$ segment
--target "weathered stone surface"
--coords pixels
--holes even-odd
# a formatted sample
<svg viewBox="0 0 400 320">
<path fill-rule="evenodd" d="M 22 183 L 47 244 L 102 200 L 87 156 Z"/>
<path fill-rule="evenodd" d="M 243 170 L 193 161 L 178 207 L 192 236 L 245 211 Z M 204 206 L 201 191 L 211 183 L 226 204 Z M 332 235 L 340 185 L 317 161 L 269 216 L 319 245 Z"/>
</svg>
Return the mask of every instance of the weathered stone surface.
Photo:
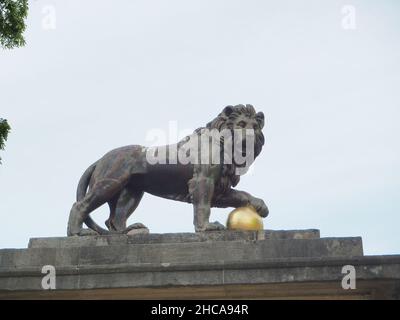
<svg viewBox="0 0 400 320">
<path fill-rule="evenodd" d="M 44 291 L 41 287 L 42 275 L 39 268 L 21 268 L 0 272 L 0 298 L 14 297 L 31 298 L 69 298 L 76 298 L 78 294 L 88 298 L 99 298 L 98 291 L 106 295 L 107 290 L 114 290 L 114 298 L 143 298 L 140 294 L 142 288 L 152 288 L 156 292 L 161 288 L 171 288 L 158 298 L 173 297 L 177 298 L 198 297 L 195 293 L 197 288 L 204 288 L 208 293 L 207 298 L 233 297 L 229 294 L 229 289 L 225 290 L 222 297 L 217 288 L 235 286 L 256 290 L 259 286 L 267 285 L 275 291 L 265 291 L 260 297 L 271 297 L 288 296 L 290 292 L 285 290 L 289 284 L 294 297 L 312 295 L 313 290 L 317 290 L 318 294 L 323 297 L 335 295 L 337 297 L 353 296 L 357 298 L 385 298 L 396 299 L 400 298 L 400 255 L 371 257 L 335 258 L 315 258 L 272 259 L 264 261 L 245 261 L 226 263 L 162 264 L 137 264 L 111 265 L 99 267 L 93 266 L 70 267 L 57 269 L 57 290 Z M 357 277 L 357 290 L 341 290 L 342 272 L 342 267 L 349 264 L 355 266 Z M 250 291 L 246 290 L 247 296 L 236 292 L 236 297 L 254 297 Z M 193 292 L 185 292 L 185 288 L 193 288 Z M 123 288 L 130 288 L 130 291 L 124 291 Z"/>
<path fill-rule="evenodd" d="M 362 256 L 362 242 L 360 237 L 352 238 L 291 239 L 246 241 L 242 240 L 230 241 L 218 241 L 140 244 L 119 244 L 100 246 L 85 246 L 79 247 L 75 246 L 54 248 L 48 247 L 8 250 L 0 250 L 0 262 L 2 267 L 42 266 L 48 264 L 57 266 L 82 265 L 113 265 L 129 263 L 193 263 L 223 261 L 254 261 L 267 259 L 309 257 L 345 257 Z"/>
<path fill-rule="evenodd" d="M 29 248 L 58 247 L 66 248 L 70 247 L 93 246 L 119 245 L 130 244 L 176 243 L 200 242 L 215 241 L 231 241 L 240 240 L 251 241 L 267 239 L 317 239 L 321 236 L 319 230 L 315 229 L 309 229 L 305 230 L 266 230 L 258 232 L 254 231 L 220 231 L 200 233 L 176 233 L 154 234 L 116 235 L 102 236 L 61 237 L 45 238 L 31 238 L 28 245 Z"/>
<path fill-rule="evenodd" d="M 295 231 L 235 232 L 230 231 L 201 234 L 155 234 L 128 236 L 124 235 L 59 238 L 45 238 L 31 239 L 29 249 L 0 249 L 0 298 L 160 298 L 275 298 L 284 297 L 305 298 L 309 297 L 324 298 L 387 298 L 391 299 L 400 298 L 400 256 L 363 256 L 362 242 L 360 237 L 336 238 L 319 238 L 319 230 L 301 230 Z M 352 265 L 356 268 L 357 290 L 351 291 L 341 289 L 343 265 Z M 44 291 L 41 286 L 42 277 L 41 268 L 45 265 L 53 265 L 56 269 L 56 290 Z"/>
</svg>

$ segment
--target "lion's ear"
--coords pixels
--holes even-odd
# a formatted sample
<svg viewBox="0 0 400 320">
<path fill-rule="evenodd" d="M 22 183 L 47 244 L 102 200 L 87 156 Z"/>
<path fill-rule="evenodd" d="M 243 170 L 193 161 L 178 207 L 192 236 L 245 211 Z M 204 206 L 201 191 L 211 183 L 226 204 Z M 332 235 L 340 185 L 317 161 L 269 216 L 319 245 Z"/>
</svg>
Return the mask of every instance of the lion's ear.
<svg viewBox="0 0 400 320">
<path fill-rule="evenodd" d="M 261 129 L 264 127 L 265 118 L 263 112 L 258 112 L 256 115 L 256 120 L 258 123 Z"/>
<path fill-rule="evenodd" d="M 256 112 L 253 105 L 249 104 L 246 104 L 246 108 L 250 111 L 251 114 L 255 114 Z"/>
<path fill-rule="evenodd" d="M 223 110 L 222 113 L 224 116 L 229 117 L 232 112 L 234 111 L 234 107 L 229 105 L 230 106 L 226 106 Z"/>
</svg>

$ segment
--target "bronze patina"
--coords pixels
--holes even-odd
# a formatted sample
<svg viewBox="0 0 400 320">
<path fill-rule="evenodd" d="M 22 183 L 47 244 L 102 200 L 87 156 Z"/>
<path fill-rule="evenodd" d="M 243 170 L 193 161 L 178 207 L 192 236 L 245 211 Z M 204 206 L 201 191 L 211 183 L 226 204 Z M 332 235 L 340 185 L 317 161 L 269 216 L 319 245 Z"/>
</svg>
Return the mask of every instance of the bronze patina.
<svg viewBox="0 0 400 320">
<path fill-rule="evenodd" d="M 221 223 L 209 221 L 211 207 L 231 207 L 235 208 L 252 205 L 261 217 L 268 216 L 268 209 L 263 200 L 255 197 L 246 192 L 234 189 L 240 179 L 240 169 L 252 163 L 237 163 L 235 156 L 230 162 L 223 157 L 227 152 L 239 145 L 243 147 L 240 151 L 241 156 L 246 156 L 247 147 L 251 146 L 253 151 L 253 160 L 258 156 L 264 144 L 264 136 L 262 132 L 264 125 L 264 113 L 255 111 L 253 105 L 226 106 L 221 113 L 204 127 L 199 128 L 176 144 L 149 148 L 138 145 L 132 145 L 114 149 L 86 169 L 78 184 L 76 201 L 73 205 L 70 213 L 67 232 L 69 236 L 90 234 L 87 229 L 83 229 L 83 222 L 97 234 L 126 233 L 133 229 L 147 228 L 139 222 L 127 227 L 127 220 L 139 204 L 144 192 L 164 198 L 193 204 L 194 212 L 194 226 L 196 232 L 221 230 L 225 228 Z M 232 133 L 232 144 L 226 147 L 226 136 L 220 137 L 205 147 L 200 141 L 211 141 L 210 131 L 225 132 L 244 131 L 253 133 L 253 139 L 248 141 L 245 134 L 238 138 Z M 105 223 L 108 230 L 101 227 L 90 217 L 90 213 L 107 202 L 111 212 Z M 190 160 L 202 158 L 210 159 L 209 154 L 220 154 L 220 161 L 171 161 L 173 151 Z M 167 161 L 154 161 L 164 154 Z"/>
</svg>

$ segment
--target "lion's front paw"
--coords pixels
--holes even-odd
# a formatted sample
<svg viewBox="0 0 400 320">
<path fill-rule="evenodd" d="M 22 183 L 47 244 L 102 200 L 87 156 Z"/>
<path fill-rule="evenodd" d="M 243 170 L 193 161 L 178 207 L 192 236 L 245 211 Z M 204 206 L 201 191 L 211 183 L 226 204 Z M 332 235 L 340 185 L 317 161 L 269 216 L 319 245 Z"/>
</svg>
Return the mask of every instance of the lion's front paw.
<svg viewBox="0 0 400 320">
<path fill-rule="evenodd" d="M 259 215 L 264 218 L 268 216 L 269 212 L 268 208 L 263 200 L 258 198 L 254 198 L 250 203 L 256 210 Z"/>
<path fill-rule="evenodd" d="M 223 225 L 217 221 L 213 222 L 208 222 L 204 227 L 200 228 L 196 228 L 196 232 L 211 231 L 218 231 L 226 229 L 224 225 Z"/>
</svg>

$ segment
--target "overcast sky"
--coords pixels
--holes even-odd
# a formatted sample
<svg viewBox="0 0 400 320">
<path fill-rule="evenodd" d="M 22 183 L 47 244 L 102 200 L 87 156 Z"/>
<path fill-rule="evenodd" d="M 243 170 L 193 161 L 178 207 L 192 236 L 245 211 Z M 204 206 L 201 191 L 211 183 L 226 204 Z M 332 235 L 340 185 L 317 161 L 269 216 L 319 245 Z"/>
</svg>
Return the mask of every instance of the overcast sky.
<svg viewBox="0 0 400 320">
<path fill-rule="evenodd" d="M 400 3 L 396 1 L 343 1 L 187 0 L 65 1 L 31 0 L 26 35 L 27 45 L 23 48 L 0 52 L 0 117 L 7 118 L 12 128 L 0 168 L 0 211 L 1 217 L 0 248 L 26 247 L 30 237 L 65 236 L 68 217 L 80 176 L 89 165 L 113 148 L 131 144 L 149 144 L 145 136 L 152 129 L 168 130 L 171 121 L 176 122 L 180 131 L 203 126 L 229 104 L 249 103 L 266 114 L 266 144 L 251 173 L 243 177 L 238 187 L 264 199 L 270 210 L 270 216 L 264 220 L 265 229 L 294 229 L 319 228 L 322 236 L 362 236 L 365 254 L 400 253 L 400 149 Z M 191 205 L 145 195 L 139 207 L 131 217 L 128 223 L 143 222 L 153 232 L 193 232 Z M 224 223 L 231 209 L 213 209 L 211 219 Z M 102 225 L 108 215 L 108 208 L 104 206 L 91 215 Z M 355 21 L 350 11 L 342 6 L 351 4 L 355 10 Z"/>
</svg>

